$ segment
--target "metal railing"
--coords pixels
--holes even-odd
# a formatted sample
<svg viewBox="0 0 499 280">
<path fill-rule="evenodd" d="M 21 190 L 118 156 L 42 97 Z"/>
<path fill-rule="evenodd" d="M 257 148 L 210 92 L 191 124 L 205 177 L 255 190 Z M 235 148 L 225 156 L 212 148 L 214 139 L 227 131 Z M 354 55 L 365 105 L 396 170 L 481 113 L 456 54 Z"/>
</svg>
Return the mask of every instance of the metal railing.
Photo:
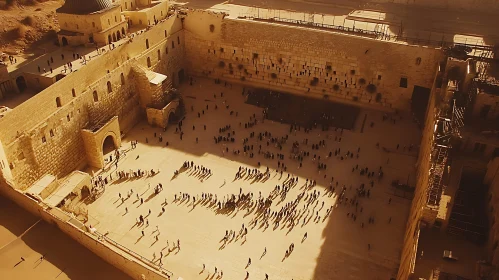
<svg viewBox="0 0 499 280">
<path fill-rule="evenodd" d="M 310 14 L 287 10 L 282 10 L 283 14 L 287 12 L 290 16 L 293 14 L 297 15 L 302 14 L 304 19 L 297 19 L 282 17 L 280 11 L 275 11 L 266 9 L 262 9 L 262 13 L 258 7 L 258 12 L 249 12 L 239 14 L 238 18 L 274 23 L 294 25 L 305 27 L 339 32 L 372 38 L 378 40 L 397 42 L 402 42 L 413 45 L 429 46 L 439 48 L 449 47 L 459 45 L 479 49 L 484 49 L 488 50 L 493 48 L 474 38 L 467 38 L 466 36 L 462 42 L 448 41 L 445 38 L 452 34 L 448 34 L 437 32 L 429 32 L 429 36 L 425 38 L 407 36 L 403 34 L 402 30 L 399 26 L 387 24 L 375 24 L 370 22 L 358 21 L 344 18 L 341 25 L 334 24 L 335 20 L 333 19 L 333 24 L 324 23 L 324 20 L 317 22 L 314 20 L 314 16 L 325 16 L 321 14 Z M 399 27 L 397 34 L 391 33 L 387 30 L 392 27 Z M 442 36 L 440 40 L 431 39 L 431 34 Z M 357 27 L 364 24 L 373 28 L 365 28 Z M 350 25 L 350 27 L 344 25 Z"/>
<path fill-rule="evenodd" d="M 167 276 L 169 280 L 173 275 L 173 274 L 170 270 L 165 269 L 160 265 L 156 265 L 153 261 L 148 259 L 144 257 L 138 253 L 121 244 L 102 234 L 96 231 L 95 233 L 100 239 L 110 243 L 121 250 L 122 250 L 145 263 L 150 266 L 156 269 L 166 276 Z"/>
<path fill-rule="evenodd" d="M 349 27 L 342 25 L 336 25 L 330 24 L 320 23 L 304 20 L 293 19 L 289 18 L 275 17 L 261 17 L 250 14 L 241 15 L 237 18 L 246 19 L 258 21 L 272 22 L 284 24 L 297 25 L 305 27 L 326 30 L 330 30 L 337 31 L 345 33 L 353 33 L 357 35 L 374 38 L 379 38 L 377 37 L 383 36 L 383 33 L 378 31 L 359 28 L 354 27 Z"/>
</svg>

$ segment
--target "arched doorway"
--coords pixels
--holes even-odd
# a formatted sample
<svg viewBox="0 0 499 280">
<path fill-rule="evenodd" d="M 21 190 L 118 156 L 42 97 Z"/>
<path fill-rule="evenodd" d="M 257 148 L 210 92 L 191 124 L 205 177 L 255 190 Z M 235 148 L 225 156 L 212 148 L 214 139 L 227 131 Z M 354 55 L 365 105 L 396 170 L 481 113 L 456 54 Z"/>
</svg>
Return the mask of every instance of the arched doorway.
<svg viewBox="0 0 499 280">
<path fill-rule="evenodd" d="M 104 139 L 103 144 L 103 155 L 105 158 L 108 154 L 113 152 L 117 147 L 116 147 L 114 139 L 112 135 L 109 135 Z"/>
<path fill-rule="evenodd" d="M 112 38 L 110 34 L 108 36 L 108 43 L 111 44 L 112 42 Z"/>
<path fill-rule="evenodd" d="M 82 187 L 81 192 L 81 198 L 83 199 L 89 196 L 90 194 L 90 188 L 89 190 L 88 185 L 87 187 L 86 185 Z"/>
<path fill-rule="evenodd" d="M 184 76 L 184 71 L 182 68 L 178 73 L 179 84 L 183 83 L 185 77 Z"/>
<path fill-rule="evenodd" d="M 124 37 L 126 33 L 125 34 L 125 30 L 122 26 L 121 32 Z"/>
<path fill-rule="evenodd" d="M 168 123 L 171 124 L 177 123 L 178 121 L 174 110 L 172 110 L 168 115 Z"/>
<path fill-rule="evenodd" d="M 116 40 L 116 35 L 114 33 L 112 34 L 113 42 L 117 41 Z"/>
<path fill-rule="evenodd" d="M 119 41 L 121 39 L 121 35 L 119 31 L 116 32 L 117 38 Z"/>
<path fill-rule="evenodd" d="M 27 86 L 25 78 L 22 76 L 20 76 L 16 78 L 16 84 L 19 90 L 19 92 L 22 92 L 26 90 Z"/>
<path fill-rule="evenodd" d="M 62 37 L 62 44 L 63 46 L 67 46 L 68 45 L 68 41 L 66 37 Z"/>
</svg>

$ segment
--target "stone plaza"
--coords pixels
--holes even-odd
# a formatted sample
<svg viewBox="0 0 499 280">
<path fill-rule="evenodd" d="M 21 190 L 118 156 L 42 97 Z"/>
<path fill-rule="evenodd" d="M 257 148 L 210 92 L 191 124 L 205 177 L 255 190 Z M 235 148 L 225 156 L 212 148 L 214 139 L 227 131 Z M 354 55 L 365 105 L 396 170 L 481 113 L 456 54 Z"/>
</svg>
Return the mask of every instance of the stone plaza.
<svg viewBox="0 0 499 280">
<path fill-rule="evenodd" d="M 122 149 L 126 151 L 126 157 L 120 158 L 117 170 L 113 163 L 106 172 L 99 175 L 111 179 L 103 195 L 89 205 L 89 223 L 110 238 L 137 252 L 158 262 L 163 251 L 162 265 L 188 279 L 202 279 L 222 270 L 225 279 L 244 279 L 247 271 L 252 279 L 263 279 L 266 273 L 273 279 L 386 279 L 395 275 L 411 200 L 397 194 L 391 183 L 394 179 L 414 184 L 417 149 L 408 152 L 409 145 L 417 146 L 420 133 L 410 115 L 393 115 L 397 124 L 383 120 L 383 111 L 362 110 L 353 130 L 336 131 L 331 127 L 327 132 L 317 128 L 305 133 L 304 129 L 290 133 L 289 125 L 262 119 L 262 109 L 244 103 L 243 87 L 218 85 L 207 79 L 201 79 L 191 85 L 180 87 L 187 111 L 183 125 L 185 133 L 182 140 L 173 126 L 165 130 L 140 123 L 123 138 Z M 296 199 L 297 195 L 320 192 L 319 198 L 304 211 L 305 201 L 301 200 L 296 209 L 300 210 L 295 227 L 283 222 L 277 228 L 272 222 L 265 227 L 254 203 L 227 213 L 218 209 L 214 204 L 202 199 L 202 193 L 217 195 L 218 199 L 250 192 L 256 197 L 268 197 L 277 184 L 282 187 L 288 175 L 299 179 L 284 198 L 274 198 L 270 211 L 278 211 L 283 205 Z M 348 203 L 338 204 L 338 198 L 342 187 L 346 187 L 345 197 L 354 198 L 361 183 L 368 185 L 372 179 L 375 185 L 370 188 L 370 197 L 359 198 L 358 206 Z M 265 182 L 246 175 L 241 179 L 235 179 L 239 166 L 264 172 L 268 166 L 271 176 Z M 153 176 L 120 180 L 116 171 L 135 172 L 139 169 L 161 171 Z M 273 139 L 289 136 L 281 151 L 266 137 L 261 141 L 249 137 L 251 132 L 259 133 L 270 132 Z M 227 142 L 215 143 L 212 137 L 220 135 L 219 128 L 230 125 L 236 139 L 234 143 Z M 295 141 L 299 142 L 303 150 L 311 152 L 300 169 L 299 161 L 291 158 L 292 145 Z M 206 177 L 192 169 L 183 170 L 175 177 L 173 172 L 180 169 L 185 161 L 209 168 L 213 174 Z M 377 172 L 381 165 L 386 175 L 380 180 L 360 176 L 360 170 L 366 167 Z M 227 229 L 239 232 L 243 224 L 249 229 L 247 236 L 232 238 L 225 244 L 222 240 Z M 244 138 L 250 138 L 246 145 L 254 145 L 254 158 L 242 152 Z M 264 158 L 266 152 L 284 154 L 284 160 Z M 259 122 L 251 128 L 243 127 L 254 115 Z M 291 242 L 297 247 L 288 258 L 283 258 Z M 139 215 L 146 216 L 149 225 L 137 223 Z M 279 174 L 278 161 L 286 165 L 287 172 Z M 339 148 L 341 153 L 328 159 L 328 153 Z M 318 171 L 318 162 L 327 164 L 327 170 Z M 317 180 L 317 186 L 307 187 L 307 180 Z M 164 189 L 158 194 L 153 190 L 160 182 Z M 191 200 L 181 199 L 180 193 L 191 194 Z M 317 152 L 311 146 L 325 140 Z M 332 179 L 335 193 L 327 193 Z M 133 150 L 129 141 L 138 141 L 137 147 Z M 122 202 L 120 196 L 126 198 L 131 189 L 134 194 Z M 181 251 L 174 248 L 178 239 L 181 243 Z M 352 158 L 346 157 L 347 151 L 356 155 Z M 355 222 L 348 213 L 358 215 Z M 252 258 L 252 264 L 246 268 L 248 258 Z M 374 218 L 374 224 L 368 222 L 370 217 Z M 321 218 L 315 221 L 316 211 Z M 240 154 L 234 154 L 233 150 L 241 150 Z M 325 213 L 331 206 L 331 215 Z M 305 232 L 309 236 L 302 242 Z M 256 151 L 261 144 L 261 154 Z M 313 159 L 316 153 L 321 159 Z"/>
</svg>

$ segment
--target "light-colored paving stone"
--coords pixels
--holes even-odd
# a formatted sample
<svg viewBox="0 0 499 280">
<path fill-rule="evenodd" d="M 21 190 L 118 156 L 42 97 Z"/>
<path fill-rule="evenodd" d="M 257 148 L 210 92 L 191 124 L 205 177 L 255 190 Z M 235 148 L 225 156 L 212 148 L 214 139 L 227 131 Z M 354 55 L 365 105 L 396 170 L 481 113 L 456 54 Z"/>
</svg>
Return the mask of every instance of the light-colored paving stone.
<svg viewBox="0 0 499 280">
<path fill-rule="evenodd" d="M 411 200 L 396 195 L 390 183 L 395 179 L 414 185 L 416 154 L 416 148 L 409 152 L 403 151 L 403 146 L 417 145 L 421 134 L 408 115 L 394 125 L 383 121 L 381 112 L 361 111 L 354 131 L 343 131 L 341 143 L 334 140 L 340 134 L 333 130 L 323 132 L 316 129 L 309 133 L 302 131 L 290 134 L 288 125 L 267 121 L 248 129 L 239 126 L 240 122 L 244 124 L 254 114 L 261 120 L 261 109 L 244 103 L 240 87 L 235 85 L 230 89 L 207 80 L 200 80 L 193 86 L 185 85 L 180 88 L 186 102 L 187 114 L 184 123 L 185 138 L 181 141 L 173 125 L 166 132 L 142 122 L 126 135 L 122 149 L 129 149 L 131 140 L 139 140 L 138 148 L 128 152 L 118 167 L 119 171 L 160 169 L 157 176 L 114 182 L 108 185 L 104 194 L 88 207 L 91 224 L 110 238 L 151 259 L 165 247 L 180 239 L 181 251 L 164 252 L 163 266 L 184 279 L 212 279 L 215 267 L 224 272 L 224 279 L 244 279 L 248 270 L 251 279 L 264 279 L 266 273 L 273 279 L 388 279 L 396 274 Z M 257 197 L 260 191 L 265 198 L 278 185 L 282 185 L 287 173 L 281 178 L 275 172 L 277 160 L 267 160 L 257 153 L 260 143 L 263 151 L 280 152 L 284 154 L 289 173 L 300 178 L 298 184 L 291 189 L 283 202 L 273 201 L 272 210 L 277 211 L 303 191 L 306 178 L 317 180 L 318 185 L 306 192 L 320 191 L 319 205 L 315 209 L 321 217 L 321 222 L 315 224 L 312 219 L 302 228 L 302 222 L 291 231 L 281 224 L 275 231 L 272 224 L 268 229 L 250 226 L 246 241 L 239 239 L 228 244 L 222 250 L 220 241 L 227 230 L 239 230 L 244 222 L 247 227 L 257 213 L 245 210 L 237 210 L 229 215 L 219 214 L 212 208 L 191 202 L 173 203 L 174 195 L 183 192 L 201 198 L 201 193 L 214 193 L 220 199 L 227 195 L 251 192 Z M 359 198 L 359 208 L 363 206 L 363 213 L 357 212 L 356 223 L 346 213 L 355 213 L 355 206 L 336 205 L 337 196 L 323 196 L 332 177 L 347 188 L 346 197 L 352 198 L 355 190 L 362 182 L 368 186 L 369 178 L 351 170 L 356 164 L 376 171 L 381 164 L 385 172 L 385 177 L 371 188 L 371 198 Z M 249 139 L 254 146 L 255 157 L 222 153 L 223 147 L 242 150 L 242 140 L 252 132 L 270 131 L 273 137 L 290 136 L 282 151 L 257 141 L 257 137 Z M 262 164 L 261 171 L 269 166 L 273 172 L 271 178 L 263 183 L 246 180 L 233 180 L 239 166 L 256 168 L 259 160 Z M 172 180 L 173 173 L 187 160 L 211 169 L 214 175 L 202 181 L 187 170 Z M 293 141 L 302 142 L 307 137 L 310 144 L 305 148 L 311 155 L 300 169 L 297 161 L 288 159 Z M 237 143 L 215 144 L 213 139 L 220 127 L 231 124 Z M 335 157 L 324 160 L 328 153 L 340 147 L 343 155 L 349 150 L 355 152 L 360 145 L 360 157 L 341 161 Z M 312 160 L 314 152 L 318 154 L 327 165 L 326 180 L 323 171 L 317 172 L 317 162 Z M 148 216 L 149 226 L 139 226 L 135 223 L 139 215 L 147 215 L 149 208 L 153 213 Z M 309 145 L 326 139 L 326 147 L 315 151 Z M 289 258 L 282 260 L 286 250 L 291 243 L 295 243 L 295 249 Z M 159 195 L 153 196 L 153 186 L 162 182 L 164 189 Z M 125 196 L 131 188 L 135 193 L 122 204 L 118 196 Z M 164 214 L 160 215 L 161 205 L 166 198 L 169 203 Z M 322 222 L 329 206 L 334 206 L 332 214 Z M 162 144 L 154 136 L 154 132 L 161 133 L 164 138 Z M 137 192 L 146 201 L 142 206 L 136 199 Z M 364 131 L 360 133 L 365 113 L 368 117 Z M 160 230 L 159 242 L 155 242 L 156 225 Z M 251 267 L 244 269 L 249 257 L 253 258 Z M 375 217 L 375 224 L 368 224 L 368 216 Z M 390 150 L 376 149 L 376 142 Z M 302 243 L 302 237 L 306 231 L 309 237 Z M 228 114 L 231 110 L 238 111 L 238 116 Z M 108 172 L 116 179 L 115 168 Z M 297 209 L 305 207 L 302 199 Z M 141 238 L 141 230 L 145 230 L 145 237 Z M 266 246 L 267 254 L 260 258 Z M 369 125 L 371 120 L 375 123 L 373 129 Z M 204 108 L 205 114 L 197 115 Z M 201 272 L 204 263 L 207 270 Z M 369 242 L 372 250 L 366 249 Z M 228 111 L 224 104 L 230 105 Z M 147 136 L 149 143 L 144 143 Z"/>
</svg>

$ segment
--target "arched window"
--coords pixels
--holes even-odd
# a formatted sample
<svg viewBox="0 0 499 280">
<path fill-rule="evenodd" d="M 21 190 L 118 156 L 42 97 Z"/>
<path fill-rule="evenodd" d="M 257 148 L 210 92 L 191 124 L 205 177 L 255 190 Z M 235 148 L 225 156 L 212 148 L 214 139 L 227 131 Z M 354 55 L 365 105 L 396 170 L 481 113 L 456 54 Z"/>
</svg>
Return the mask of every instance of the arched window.
<svg viewBox="0 0 499 280">
<path fill-rule="evenodd" d="M 416 61 L 416 65 L 420 65 L 422 60 L 421 57 L 417 57 Z"/>
<path fill-rule="evenodd" d="M 158 60 L 158 61 L 161 60 L 161 53 L 159 49 L 157 50 Z"/>
<path fill-rule="evenodd" d="M 96 90 L 95 92 L 94 90 L 93 95 L 94 102 L 98 102 L 99 100 L 98 95 Z"/>
<path fill-rule="evenodd" d="M 178 35 L 177 38 L 177 43 L 180 44 L 180 39 Z"/>
<path fill-rule="evenodd" d="M 117 22 L 117 16 L 115 16 L 115 22 Z"/>
<path fill-rule="evenodd" d="M 56 99 L 56 103 L 57 107 L 61 107 L 62 105 L 60 97 L 57 97 Z"/>
<path fill-rule="evenodd" d="M 107 83 L 107 87 L 108 93 L 111 93 L 113 91 L 112 86 L 109 80 Z"/>
<path fill-rule="evenodd" d="M 166 47 L 166 54 L 168 54 L 168 47 Z"/>
<path fill-rule="evenodd" d="M 95 27 L 95 22 L 92 22 L 92 27 L 96 28 Z"/>
<path fill-rule="evenodd" d="M 125 85 L 125 78 L 123 73 L 122 72 L 120 76 L 121 80 L 121 85 Z"/>
<path fill-rule="evenodd" d="M 172 50 L 174 47 L 174 41 L 172 41 L 171 46 L 172 44 Z"/>
<path fill-rule="evenodd" d="M 72 96 L 75 97 L 76 97 L 76 92 L 74 88 L 72 90 Z"/>
<path fill-rule="evenodd" d="M 129 3 L 125 2 L 125 8 L 128 9 L 128 5 L 127 4 Z"/>
<path fill-rule="evenodd" d="M 146 40 L 146 49 L 150 48 L 149 47 L 149 42 L 147 38 Z"/>
<path fill-rule="evenodd" d="M 147 59 L 147 66 L 150 67 L 151 67 L 151 61 L 149 56 Z"/>
<path fill-rule="evenodd" d="M 167 36 L 167 30 L 165 30 L 164 33 L 165 39 Z"/>
</svg>

